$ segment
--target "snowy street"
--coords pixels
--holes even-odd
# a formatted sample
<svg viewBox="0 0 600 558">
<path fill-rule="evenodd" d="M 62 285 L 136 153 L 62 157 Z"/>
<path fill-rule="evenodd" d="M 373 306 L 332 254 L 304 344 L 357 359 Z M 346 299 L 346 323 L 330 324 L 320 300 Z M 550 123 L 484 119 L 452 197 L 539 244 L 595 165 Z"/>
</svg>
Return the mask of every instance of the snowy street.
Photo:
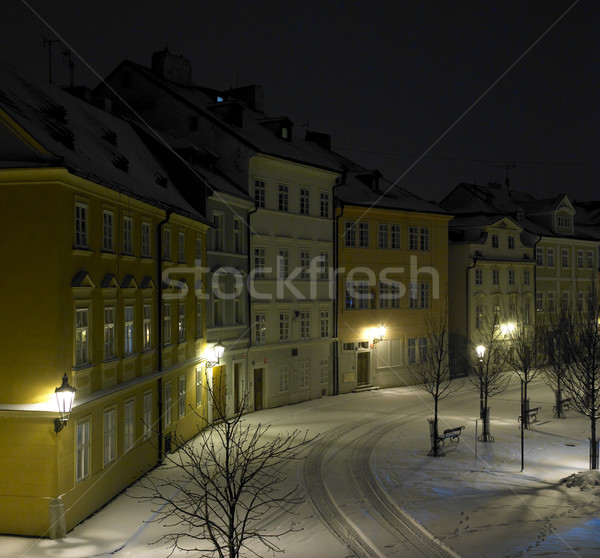
<svg viewBox="0 0 600 558">
<path fill-rule="evenodd" d="M 320 436 L 305 450 L 306 459 L 290 462 L 289 484 L 298 483 L 305 500 L 294 516 L 276 513 L 264 517 L 264 528 L 273 534 L 288 529 L 292 520 L 300 530 L 282 537 L 278 543 L 288 557 L 403 557 L 570 556 L 584 558 L 596 556 L 600 541 L 600 487 L 568 488 L 558 481 L 588 467 L 589 422 L 572 411 L 562 420 L 552 418 L 553 394 L 541 380 L 530 386 L 531 406 L 542 407 L 533 429 L 525 433 L 525 471 L 520 473 L 519 382 L 514 378 L 506 392 L 491 399 L 491 431 L 496 443 L 475 443 L 475 423 L 479 410 L 478 394 L 467 384 L 440 403 L 440 429 L 466 425 L 459 444 L 446 442 L 444 458 L 428 458 L 429 432 L 426 419 L 432 415 L 430 397 L 417 387 L 397 388 L 331 397 L 251 414 L 246 419 L 252 423 L 271 424 L 273 432 L 285 432 L 298 428 Z M 67 539 L 54 541 L 1 536 L 2 555 L 13 557 L 164 557 L 169 553 L 162 544 L 148 545 L 161 536 L 161 525 L 145 522 L 153 516 L 149 506 L 123 494 L 68 534 Z"/>
</svg>

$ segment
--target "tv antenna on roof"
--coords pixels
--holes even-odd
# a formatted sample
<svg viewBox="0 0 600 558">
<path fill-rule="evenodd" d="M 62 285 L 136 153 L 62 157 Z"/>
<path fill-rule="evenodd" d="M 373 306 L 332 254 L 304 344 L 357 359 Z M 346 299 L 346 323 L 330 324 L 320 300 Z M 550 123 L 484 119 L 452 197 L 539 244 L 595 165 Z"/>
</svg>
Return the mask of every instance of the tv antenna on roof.
<svg viewBox="0 0 600 558">
<path fill-rule="evenodd" d="M 61 42 L 57 39 L 48 39 L 45 37 L 43 37 L 43 44 L 44 48 L 48 48 L 49 53 L 48 56 L 48 79 L 49 83 L 52 83 L 52 44 Z"/>
<path fill-rule="evenodd" d="M 509 190 L 510 188 L 510 177 L 509 173 L 510 169 L 515 169 L 517 164 L 513 163 L 506 162 L 504 165 L 493 165 L 497 168 L 505 168 L 506 170 L 506 176 L 505 181 L 506 189 Z"/>
</svg>

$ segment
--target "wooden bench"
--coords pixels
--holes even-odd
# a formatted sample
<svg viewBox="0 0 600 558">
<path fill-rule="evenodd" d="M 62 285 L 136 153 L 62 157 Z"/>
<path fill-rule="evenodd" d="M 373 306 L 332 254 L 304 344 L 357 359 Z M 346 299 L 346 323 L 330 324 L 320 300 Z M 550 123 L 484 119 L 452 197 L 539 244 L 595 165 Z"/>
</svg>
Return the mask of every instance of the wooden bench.
<svg viewBox="0 0 600 558">
<path fill-rule="evenodd" d="M 460 439 L 460 436 L 465 426 L 461 426 L 453 428 L 444 430 L 444 434 L 438 437 L 438 442 L 441 442 L 442 445 L 444 445 L 446 439 L 450 439 L 451 443 L 452 442 L 458 443 Z"/>
<path fill-rule="evenodd" d="M 561 406 L 561 410 L 565 411 L 570 409 L 571 408 L 572 398 L 567 398 L 562 400 L 561 399 L 560 406 Z M 556 406 L 553 407 L 554 413 L 558 412 L 558 406 L 554 405 Z"/>
<path fill-rule="evenodd" d="M 541 408 L 542 407 L 537 407 L 535 408 L 528 409 L 526 410 L 527 420 L 527 424 L 529 424 L 537 421 L 537 417 L 538 413 Z M 518 419 L 519 422 L 522 422 L 522 416 L 519 416 Z"/>
</svg>

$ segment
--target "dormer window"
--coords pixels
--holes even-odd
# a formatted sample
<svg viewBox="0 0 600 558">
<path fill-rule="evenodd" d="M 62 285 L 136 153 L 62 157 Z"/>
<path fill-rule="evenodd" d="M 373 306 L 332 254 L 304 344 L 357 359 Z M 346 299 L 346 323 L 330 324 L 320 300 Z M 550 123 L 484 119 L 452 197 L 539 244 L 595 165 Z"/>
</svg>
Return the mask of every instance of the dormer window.
<svg viewBox="0 0 600 558">
<path fill-rule="evenodd" d="M 558 226 L 564 228 L 570 228 L 571 226 L 571 220 L 569 216 L 565 215 L 559 215 L 557 219 L 558 219 Z"/>
<path fill-rule="evenodd" d="M 522 222 L 524 219 L 524 212 L 517 212 L 517 218 L 518 222 Z"/>
<path fill-rule="evenodd" d="M 289 140 L 290 138 L 290 131 L 289 127 L 285 126 L 282 126 L 281 131 L 281 139 L 285 140 Z"/>
</svg>

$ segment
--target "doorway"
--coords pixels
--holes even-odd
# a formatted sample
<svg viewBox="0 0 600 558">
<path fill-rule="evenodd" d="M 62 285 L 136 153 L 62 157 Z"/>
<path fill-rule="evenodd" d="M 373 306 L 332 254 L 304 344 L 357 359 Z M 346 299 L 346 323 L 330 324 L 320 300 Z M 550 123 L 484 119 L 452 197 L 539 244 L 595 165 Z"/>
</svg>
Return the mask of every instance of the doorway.
<svg viewBox="0 0 600 558">
<path fill-rule="evenodd" d="M 263 368 L 254 369 L 254 410 L 258 411 L 263 409 Z"/>
<path fill-rule="evenodd" d="M 357 353 L 357 386 L 369 384 L 369 371 L 370 353 L 366 351 Z"/>
</svg>

